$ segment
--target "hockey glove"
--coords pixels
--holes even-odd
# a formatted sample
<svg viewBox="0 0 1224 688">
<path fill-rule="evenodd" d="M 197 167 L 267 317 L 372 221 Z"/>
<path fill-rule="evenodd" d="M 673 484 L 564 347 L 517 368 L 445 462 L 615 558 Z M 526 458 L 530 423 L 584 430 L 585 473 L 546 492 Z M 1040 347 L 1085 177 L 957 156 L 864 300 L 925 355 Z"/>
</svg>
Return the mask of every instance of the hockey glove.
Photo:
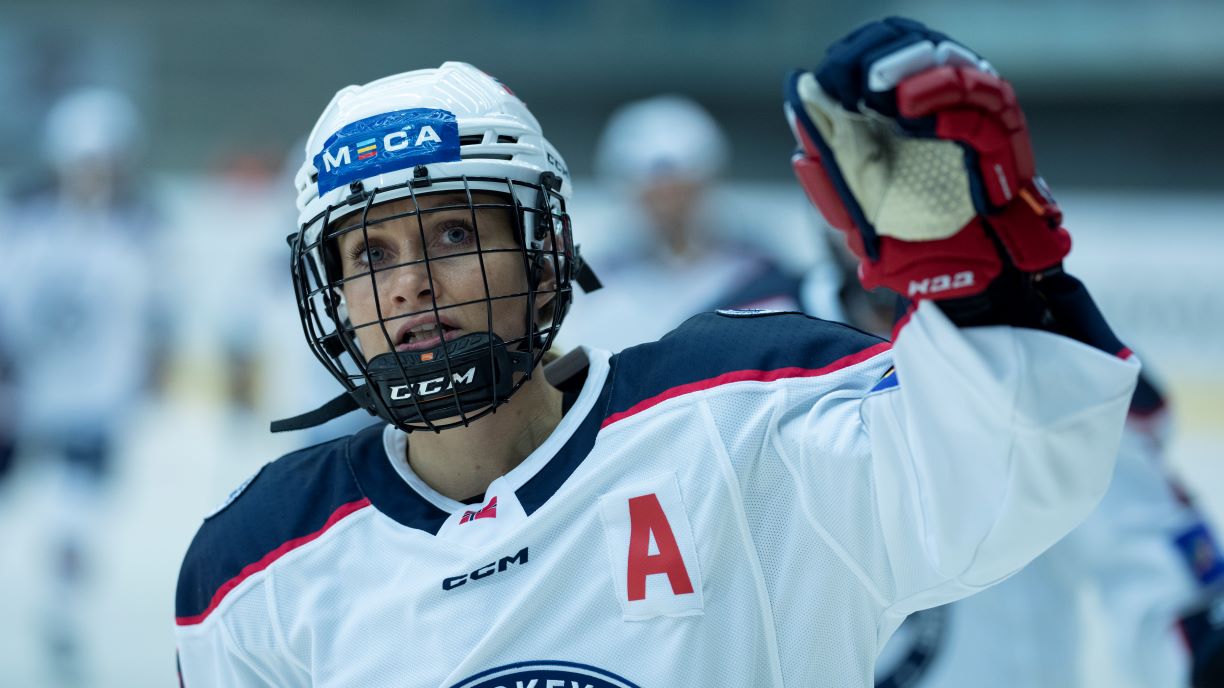
<svg viewBox="0 0 1224 688">
<path fill-rule="evenodd" d="M 1001 278 L 1016 285 L 1046 270 L 1053 277 L 1070 248 L 1070 236 L 1061 226 L 1061 213 L 1035 171 L 1027 126 L 1011 86 L 974 52 L 913 20 L 891 18 L 865 25 L 831 46 L 816 72 L 796 71 L 787 79 L 785 99 L 786 115 L 799 146 L 792 163 L 803 188 L 831 226 L 845 233 L 848 245 L 860 260 L 859 277 L 865 288 L 888 287 L 908 299 L 953 299 L 997 291 L 1010 300 L 1027 298 L 1011 287 L 990 286 Z"/>
</svg>

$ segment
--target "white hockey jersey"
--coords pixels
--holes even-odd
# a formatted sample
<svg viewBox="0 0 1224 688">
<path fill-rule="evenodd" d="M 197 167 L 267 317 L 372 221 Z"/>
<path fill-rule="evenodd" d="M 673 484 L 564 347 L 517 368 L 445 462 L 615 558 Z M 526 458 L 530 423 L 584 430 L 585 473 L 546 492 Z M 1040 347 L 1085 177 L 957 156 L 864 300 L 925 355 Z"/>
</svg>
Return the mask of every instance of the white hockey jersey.
<svg viewBox="0 0 1224 688">
<path fill-rule="evenodd" d="M 1071 688 L 1104 684 L 1124 688 L 1172 688 L 1189 685 L 1189 653 L 1176 625 L 1179 615 L 1212 585 L 1224 579 L 1224 561 L 1203 518 L 1169 482 L 1162 454 L 1165 414 L 1159 393 L 1141 378 L 1121 442 L 1113 481 L 1099 506 L 1084 523 L 1009 580 L 964 600 L 910 617 L 884 648 L 877 666 L 877 688 L 956 688 L 964 686 Z M 1101 675 L 1101 667 L 1084 666 L 1089 633 L 1102 633 L 1108 674 Z M 1082 605 L 1086 595 L 1095 595 L 1108 618 L 1093 620 Z"/>
<path fill-rule="evenodd" d="M 405 434 L 377 428 L 285 457 L 269 465 L 203 525 L 186 556 L 177 596 L 177 639 L 186 686 L 414 686 L 443 688 L 737 686 L 872 686 L 875 654 L 906 614 L 972 593 L 1021 567 L 1083 519 L 1106 489 L 1138 365 L 1050 333 L 1001 327 L 956 329 L 934 305 L 923 304 L 893 345 L 845 326 L 795 314 L 731 313 L 698 315 L 659 342 L 631 348 L 614 357 L 591 350 L 583 390 L 552 436 L 517 467 L 491 484 L 479 506 L 442 497 L 415 476 L 405 461 Z"/>
<path fill-rule="evenodd" d="M 51 198 L 38 198 L 13 212 L 13 224 L 0 230 L 0 347 L 12 353 L 15 368 L 18 433 L 45 439 L 109 431 L 131 411 L 145 386 L 153 341 L 150 323 L 154 309 L 145 240 L 131 236 L 136 230 L 148 230 L 145 212 L 128 208 L 108 212 L 82 208 Z"/>
</svg>

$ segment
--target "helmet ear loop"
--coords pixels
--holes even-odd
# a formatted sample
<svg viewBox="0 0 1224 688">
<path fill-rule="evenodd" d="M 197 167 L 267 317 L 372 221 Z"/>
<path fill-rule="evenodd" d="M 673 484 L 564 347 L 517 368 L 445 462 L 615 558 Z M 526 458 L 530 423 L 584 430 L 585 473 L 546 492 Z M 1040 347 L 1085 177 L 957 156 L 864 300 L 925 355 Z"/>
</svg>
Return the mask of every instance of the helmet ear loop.
<svg viewBox="0 0 1224 688">
<path fill-rule="evenodd" d="M 525 239 L 522 243 L 528 286 L 527 294 L 526 325 L 527 338 L 534 358 L 535 349 L 544 349 L 550 344 L 549 340 L 541 330 L 538 320 L 540 314 L 537 305 L 537 295 L 545 274 L 548 270 L 548 256 L 545 246 L 546 240 L 552 232 L 553 227 L 551 208 L 548 199 L 548 188 L 544 183 L 539 190 L 539 207 L 535 212 L 536 216 L 530 241 Z M 523 222 L 524 229 L 528 223 Z"/>
<path fill-rule="evenodd" d="M 296 234 L 289 236 L 289 243 L 292 253 L 291 274 L 301 323 L 309 348 L 322 365 L 351 392 L 352 385 L 348 372 L 339 357 L 344 351 L 341 334 L 332 313 L 335 309 L 330 299 L 330 290 L 325 276 L 318 246 L 311 247 L 307 245 L 305 237 L 308 225 L 303 225 Z M 333 328 L 329 329 L 324 323 L 319 311 L 332 318 Z"/>
<path fill-rule="evenodd" d="M 341 371 L 351 387 L 355 388 L 358 384 L 352 379 L 356 376 L 348 372 L 339 360 L 340 353 L 348 353 L 357 367 L 361 379 L 367 381 L 365 373 L 365 359 L 350 318 L 342 291 L 342 269 L 339 253 L 338 236 L 328 237 L 328 233 L 333 207 L 329 207 L 321 219 L 322 227 L 319 237 L 317 249 L 321 259 L 323 274 L 314 276 L 324 290 L 323 295 L 326 313 L 335 324 L 336 339 L 340 345 L 332 356 Z M 375 408 L 371 406 L 366 409 L 374 412 Z"/>
<path fill-rule="evenodd" d="M 337 335 L 344 331 L 349 332 L 357 351 L 361 352 L 360 343 L 356 341 L 354 328 L 348 314 L 346 301 L 344 296 L 341 276 L 342 272 L 339 255 L 338 237 L 326 240 L 320 239 L 319 252 L 322 258 L 323 275 L 315 275 L 321 285 L 326 285 L 323 295 L 326 303 L 326 311 L 336 324 Z M 331 279 L 330 275 L 335 275 L 337 279 Z M 326 234 L 326 224 L 322 233 Z"/>
<path fill-rule="evenodd" d="M 540 211 L 534 241 L 530 253 L 534 254 L 529 262 L 528 274 L 532 340 L 535 347 L 546 349 L 550 347 L 555 336 L 559 317 L 565 314 L 557 311 L 565 306 L 562 302 L 563 284 L 567 283 L 564 273 L 568 265 L 563 252 L 564 233 L 559 239 L 557 231 L 558 224 L 564 225 L 566 218 L 563 214 L 559 217 L 550 202 L 547 210 Z M 545 293 L 551 297 L 543 307 L 537 307 L 537 297 Z M 547 315 L 548 325 L 543 327 L 539 321 L 541 315 Z M 551 282 L 551 286 L 540 288 L 546 279 Z"/>
<path fill-rule="evenodd" d="M 521 352 L 524 348 L 534 364 L 536 360 L 536 348 L 534 318 L 535 307 L 534 288 L 539 278 L 537 269 L 533 265 L 527 228 L 531 224 L 527 218 L 533 211 L 521 204 L 515 191 L 513 180 L 506 179 L 507 192 L 511 205 L 510 211 L 514 224 L 515 234 L 527 283 L 526 295 L 527 303 L 524 313 L 524 335 L 512 343 Z M 525 373 L 525 379 L 530 379 L 535 365 L 532 365 Z M 490 300 L 490 318 L 492 304 Z"/>
</svg>

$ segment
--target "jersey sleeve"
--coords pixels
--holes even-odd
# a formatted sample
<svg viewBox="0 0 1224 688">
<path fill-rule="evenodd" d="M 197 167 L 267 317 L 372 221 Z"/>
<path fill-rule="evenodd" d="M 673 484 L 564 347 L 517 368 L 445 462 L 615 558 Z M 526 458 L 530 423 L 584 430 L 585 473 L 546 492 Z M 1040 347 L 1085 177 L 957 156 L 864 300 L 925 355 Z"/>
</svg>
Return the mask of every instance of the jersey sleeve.
<svg viewBox="0 0 1224 688">
<path fill-rule="evenodd" d="M 264 466 L 252 477 L 238 486 L 214 512 L 206 517 L 186 552 L 177 583 L 175 624 L 180 670 L 185 686 L 309 686 L 308 655 L 300 648 L 291 648 L 285 638 L 284 596 L 277 605 L 277 566 L 285 556 L 320 540 L 330 528 L 368 504 L 352 477 L 346 458 L 351 445 L 380 446 L 381 428 L 372 427 L 351 438 L 343 438 L 294 452 Z"/>
<path fill-rule="evenodd" d="M 266 605 L 263 584 L 267 581 L 261 581 L 231 601 L 223 614 L 214 615 L 201 624 L 176 627 L 176 640 L 181 684 L 187 688 L 214 686 L 232 686 L 236 688 L 266 688 L 309 685 L 309 679 L 303 669 L 282 658 L 289 656 L 280 646 Z"/>
<path fill-rule="evenodd" d="M 1107 354 L 1073 340 L 1043 331 L 1009 327 L 956 328 L 933 304 L 924 304 L 900 333 L 893 349 L 897 385 L 863 398 L 860 413 L 870 440 L 880 520 L 896 586 L 892 612 L 900 614 L 943 603 L 1005 578 L 1046 549 L 1086 517 L 1108 487 L 1123 423 L 1138 373 L 1138 362 Z"/>
<path fill-rule="evenodd" d="M 933 305 L 923 304 L 901 331 L 891 351 L 895 370 L 868 391 L 845 388 L 807 400 L 796 394 L 777 419 L 778 451 L 802 494 L 813 523 L 876 600 L 882 615 L 891 617 L 880 632 L 885 638 L 907 613 L 954 600 L 1005 578 L 1057 541 L 1089 513 L 1108 485 L 1121 429 L 1139 365 L 1048 332 L 1000 326 L 958 329 Z"/>
</svg>

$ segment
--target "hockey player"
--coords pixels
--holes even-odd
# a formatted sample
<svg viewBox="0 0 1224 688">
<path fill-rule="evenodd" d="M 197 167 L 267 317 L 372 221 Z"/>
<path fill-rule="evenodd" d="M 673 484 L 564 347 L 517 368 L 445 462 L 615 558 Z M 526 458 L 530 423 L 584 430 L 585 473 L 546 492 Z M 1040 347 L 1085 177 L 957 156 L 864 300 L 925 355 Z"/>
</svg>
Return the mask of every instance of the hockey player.
<svg viewBox="0 0 1224 688">
<path fill-rule="evenodd" d="M 155 326 L 157 303 L 149 273 L 157 264 L 152 253 L 160 226 L 135 174 L 141 131 L 138 109 L 124 94 L 107 88 L 87 87 L 68 92 L 53 105 L 44 124 L 43 151 L 51 173 L 46 184 L 30 185 L 39 175 L 27 174 L 0 229 L 0 357 L 8 356 L 11 369 L 0 378 L 0 408 L 9 407 L 0 426 L 10 424 L 15 446 L 14 459 L 56 464 L 58 471 L 54 515 L 43 538 L 52 550 L 48 590 L 41 617 L 48 659 L 55 680 L 67 686 L 81 682 L 88 653 L 83 632 L 85 600 L 96 563 L 97 526 L 125 426 L 151 390 L 161 335 Z"/>
<path fill-rule="evenodd" d="M 502 85 L 466 64 L 452 63 L 346 88 L 328 105 L 310 138 L 298 184 L 301 227 L 293 239 L 295 283 L 307 338 L 348 393 L 333 404 L 279 427 L 308 425 L 360 404 L 387 421 L 385 426 L 292 454 L 267 465 L 206 520 L 186 556 L 178 588 L 177 638 L 186 685 L 448 686 L 871 685 L 876 650 L 909 612 L 967 595 L 1017 570 L 1084 517 L 1105 489 L 1138 367 L 1096 314 L 1083 291 L 1057 267 L 1069 247 L 1055 208 L 1037 189 L 1022 118 L 1008 87 L 967 50 L 909 23 L 871 25 L 834 47 L 819 73 L 801 72 L 790 81 L 787 109 L 805 148 L 796 163 L 821 210 L 837 213 L 864 256 L 863 276 L 906 291 L 909 281 L 927 285 L 892 345 L 853 329 L 795 314 L 728 312 L 698 315 L 659 341 L 611 355 L 585 348 L 542 366 L 575 286 L 597 286 L 573 245 L 565 204 L 571 189 L 566 167 L 522 102 Z M 881 214 L 877 196 L 898 181 L 917 191 L 912 169 L 894 180 L 883 156 L 854 157 L 870 139 L 937 164 L 946 187 L 917 225 Z M 972 157 L 1003 170 L 986 180 L 952 142 L 901 126 L 898 114 L 938 120 L 952 112 L 1007 132 L 1006 145 Z M 865 118 L 860 101 L 882 114 Z"/>
</svg>

